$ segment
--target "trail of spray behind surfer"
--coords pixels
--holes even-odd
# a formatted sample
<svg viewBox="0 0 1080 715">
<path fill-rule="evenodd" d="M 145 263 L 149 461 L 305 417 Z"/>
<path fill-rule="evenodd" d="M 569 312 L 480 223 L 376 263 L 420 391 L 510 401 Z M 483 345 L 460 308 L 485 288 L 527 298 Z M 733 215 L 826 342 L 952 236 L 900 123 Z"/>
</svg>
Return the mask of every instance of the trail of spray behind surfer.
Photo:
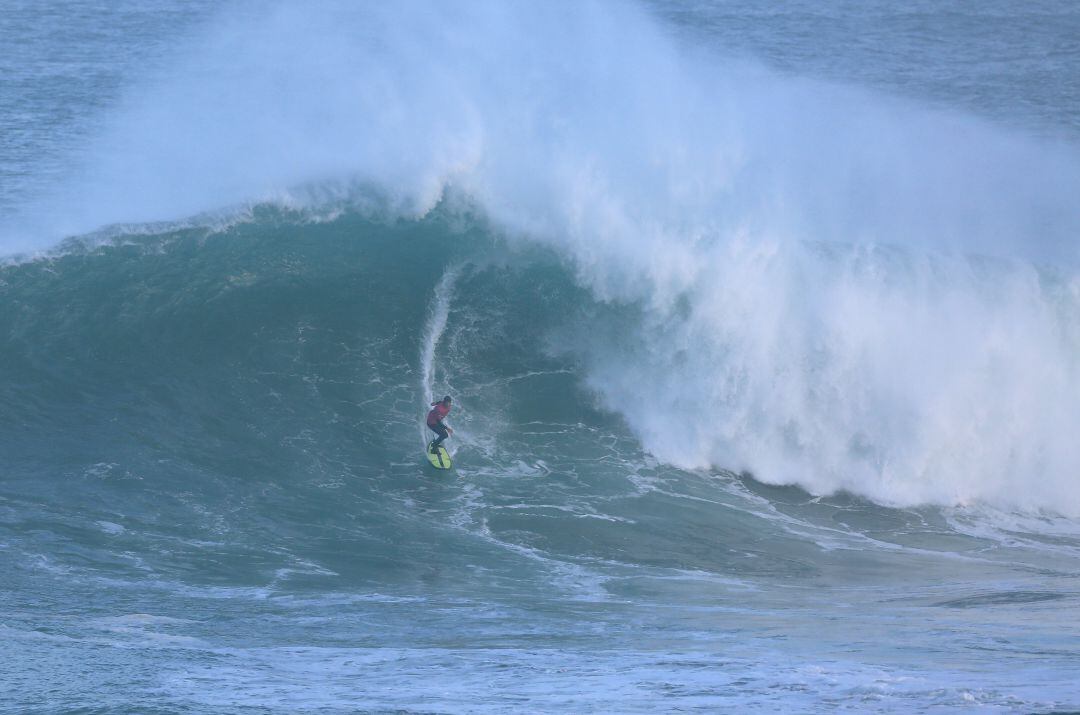
<svg viewBox="0 0 1080 715">
<path fill-rule="evenodd" d="M 424 400 L 424 412 L 428 407 L 428 403 L 435 399 L 435 352 L 439 341 L 446 327 L 455 284 L 461 271 L 462 265 L 454 265 L 447 269 L 435 287 L 433 298 L 422 337 L 420 361 L 421 369 L 421 394 Z M 428 431 L 423 421 L 421 421 L 420 433 L 422 443 L 426 445 L 428 441 Z"/>
</svg>

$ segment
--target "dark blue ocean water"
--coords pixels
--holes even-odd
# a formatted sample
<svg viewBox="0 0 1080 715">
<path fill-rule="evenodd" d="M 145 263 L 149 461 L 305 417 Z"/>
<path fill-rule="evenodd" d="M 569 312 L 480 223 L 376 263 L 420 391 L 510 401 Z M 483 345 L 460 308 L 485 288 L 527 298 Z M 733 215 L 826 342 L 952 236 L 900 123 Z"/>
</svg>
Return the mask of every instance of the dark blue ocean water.
<svg viewBox="0 0 1080 715">
<path fill-rule="evenodd" d="M 1048 712 L 1080 709 L 1080 487 L 1080 278 L 1076 258 L 1080 181 L 1080 12 L 1070 3 L 649 3 L 525 4 L 167 3 L 13 2 L 0 15 L 0 556 L 0 713 L 575 712 Z M 445 393 L 454 396 L 453 473 L 434 473 L 423 460 L 425 405 Z"/>
</svg>

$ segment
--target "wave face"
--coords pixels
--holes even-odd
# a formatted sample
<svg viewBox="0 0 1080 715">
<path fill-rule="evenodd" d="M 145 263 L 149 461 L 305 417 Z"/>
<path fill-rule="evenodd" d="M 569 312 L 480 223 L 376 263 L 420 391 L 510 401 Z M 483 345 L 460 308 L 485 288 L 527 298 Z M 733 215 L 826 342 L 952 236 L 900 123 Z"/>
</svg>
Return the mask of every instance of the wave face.
<svg viewBox="0 0 1080 715">
<path fill-rule="evenodd" d="M 144 710 L 151 692 L 165 711 L 605 710 L 654 711 L 685 707 L 828 712 L 837 702 L 895 712 L 963 707 L 1044 712 L 1076 705 L 1075 632 L 1059 615 L 1075 603 L 1080 511 L 1080 276 L 1074 248 L 1080 232 L 1080 158 L 1074 137 L 1043 138 L 961 113 L 727 59 L 697 37 L 719 10 L 686 4 L 320 4 L 231 5 L 213 13 L 94 122 L 66 177 L 39 191 L 53 163 L 1 198 L 0 239 L 10 259 L 0 269 L 0 566 L 12 586 L 0 590 L 0 629 L 19 654 L 8 675 L 15 709 Z M 422 464 L 426 404 L 445 393 L 454 396 L 453 478 L 434 477 Z M 101 674 L 91 701 L 66 674 Z"/>
</svg>

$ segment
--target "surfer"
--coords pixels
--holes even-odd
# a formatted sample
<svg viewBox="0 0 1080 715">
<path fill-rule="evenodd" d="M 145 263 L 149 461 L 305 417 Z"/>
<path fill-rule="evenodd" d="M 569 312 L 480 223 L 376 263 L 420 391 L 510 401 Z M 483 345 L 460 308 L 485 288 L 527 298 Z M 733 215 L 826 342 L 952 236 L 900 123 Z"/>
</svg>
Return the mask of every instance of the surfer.
<svg viewBox="0 0 1080 715">
<path fill-rule="evenodd" d="M 426 422 L 427 426 L 438 435 L 437 439 L 433 440 L 429 447 L 429 452 L 436 453 L 442 442 L 453 434 L 453 429 L 445 425 L 443 421 L 450 411 L 452 401 L 450 396 L 445 396 L 442 400 L 431 403 L 432 408 L 427 415 Z"/>
</svg>

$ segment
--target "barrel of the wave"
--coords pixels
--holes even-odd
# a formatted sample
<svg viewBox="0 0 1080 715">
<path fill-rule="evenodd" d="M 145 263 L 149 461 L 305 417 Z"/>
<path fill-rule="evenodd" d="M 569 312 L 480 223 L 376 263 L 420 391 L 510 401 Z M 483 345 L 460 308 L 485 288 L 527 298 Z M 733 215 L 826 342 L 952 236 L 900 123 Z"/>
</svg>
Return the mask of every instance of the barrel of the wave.
<svg viewBox="0 0 1080 715">
<path fill-rule="evenodd" d="M 453 432 L 452 428 L 445 424 L 444 420 L 449 413 L 452 405 L 452 400 L 450 396 L 445 396 L 442 400 L 431 403 L 431 409 L 426 416 L 426 424 L 437 436 L 427 446 L 426 455 L 429 462 L 435 469 L 446 470 L 451 468 L 452 464 L 449 454 L 442 444 Z"/>
</svg>

